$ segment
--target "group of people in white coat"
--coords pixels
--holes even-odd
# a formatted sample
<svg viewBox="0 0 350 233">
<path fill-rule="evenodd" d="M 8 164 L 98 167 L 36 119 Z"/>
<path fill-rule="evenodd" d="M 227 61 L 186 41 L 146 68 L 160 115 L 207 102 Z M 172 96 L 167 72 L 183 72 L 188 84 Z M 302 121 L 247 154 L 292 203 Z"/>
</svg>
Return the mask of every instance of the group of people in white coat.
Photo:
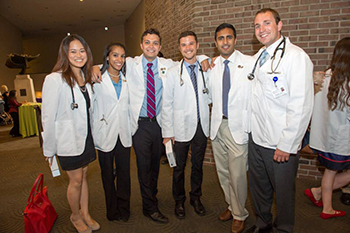
<svg viewBox="0 0 350 233">
<path fill-rule="evenodd" d="M 172 141 L 177 165 L 173 170 L 173 195 L 175 202 L 174 215 L 181 220 L 186 217 L 185 204 L 186 199 L 184 173 L 188 153 L 191 146 L 191 181 L 190 202 L 198 216 L 206 215 L 206 210 L 200 199 L 202 195 L 203 163 L 208 135 L 211 139 L 218 176 L 228 206 L 219 217 L 220 222 L 233 219 L 231 233 L 243 232 L 249 214 L 245 206 L 247 195 L 247 170 L 249 170 L 249 185 L 257 222 L 245 232 L 292 232 L 294 224 L 295 180 L 298 167 L 300 144 L 311 117 L 313 106 L 313 65 L 306 53 L 281 34 L 282 22 L 278 13 L 274 9 L 266 8 L 257 12 L 254 21 L 256 38 L 265 46 L 253 57 L 245 55 L 236 50 L 237 36 L 236 30 L 231 24 L 223 23 L 216 28 L 214 39 L 220 55 L 212 63 L 209 70 L 207 56 L 197 56 L 198 42 L 196 34 L 191 31 L 182 32 L 177 40 L 183 59 L 179 62 L 157 57 L 161 47 L 161 37 L 156 29 L 148 29 L 141 36 L 142 56 L 125 58 L 126 47 L 119 43 L 111 43 L 105 47 L 103 65 L 93 67 L 91 51 L 82 37 L 75 35 L 67 36 L 61 43 L 58 59 L 53 72 L 45 78 L 43 89 L 42 119 L 43 123 L 44 154 L 50 162 L 56 154 L 62 169 L 67 171 L 69 181 L 67 196 L 72 212 L 70 220 L 78 232 L 89 232 L 100 229 L 100 225 L 90 216 L 88 208 L 88 188 L 86 177 L 88 164 L 96 159 L 94 148 L 97 148 L 106 203 L 107 219 L 128 221 L 130 214 L 130 148 L 132 144 L 135 151 L 144 215 L 154 221 L 165 224 L 170 220 L 158 209 L 157 188 L 160 159 L 166 143 Z M 344 72 L 339 76 L 336 64 L 331 70 L 338 77 L 344 77 L 340 90 L 333 92 L 332 110 L 342 107 L 347 115 L 342 127 L 349 135 L 349 73 Z M 274 193 L 276 194 L 277 216 L 273 222 L 271 211 Z M 324 208 L 323 213 L 330 217 L 340 216 L 339 212 L 328 213 Z M 350 162 L 344 160 L 342 169 L 348 169 Z M 211 124 L 209 124 L 209 104 L 212 104 L 211 115 Z M 349 181 L 347 171 L 342 181 Z M 312 197 L 318 197 L 313 189 Z M 92 86 L 93 72 L 96 77 Z M 344 151 L 348 157 L 349 151 Z"/>
</svg>

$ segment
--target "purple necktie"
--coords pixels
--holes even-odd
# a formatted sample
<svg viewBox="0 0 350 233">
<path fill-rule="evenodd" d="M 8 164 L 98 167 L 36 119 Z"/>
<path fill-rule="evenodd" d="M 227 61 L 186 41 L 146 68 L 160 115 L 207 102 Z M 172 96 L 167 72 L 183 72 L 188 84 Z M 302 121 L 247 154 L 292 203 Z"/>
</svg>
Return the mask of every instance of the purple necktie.
<svg viewBox="0 0 350 233">
<path fill-rule="evenodd" d="M 151 68 L 153 64 L 152 63 L 148 63 L 147 66 L 148 66 L 147 75 L 147 115 L 151 118 L 153 118 L 156 114 L 156 107 L 155 90 L 155 85 L 154 76 L 153 72 Z"/>
</svg>

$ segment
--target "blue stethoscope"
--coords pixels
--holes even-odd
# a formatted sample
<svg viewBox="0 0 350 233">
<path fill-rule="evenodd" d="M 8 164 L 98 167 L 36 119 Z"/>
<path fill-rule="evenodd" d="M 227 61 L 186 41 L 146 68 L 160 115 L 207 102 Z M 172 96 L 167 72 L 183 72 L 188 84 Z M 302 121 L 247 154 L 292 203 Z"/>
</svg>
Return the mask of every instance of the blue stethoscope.
<svg viewBox="0 0 350 233">
<path fill-rule="evenodd" d="M 209 94 L 209 91 L 207 87 L 206 88 L 206 84 L 205 81 L 202 67 L 198 61 L 197 62 L 197 63 L 199 67 L 199 69 L 201 73 L 204 87 L 203 90 L 203 94 Z M 184 61 L 183 59 L 181 63 L 180 76 L 180 85 L 181 87 L 184 83 L 183 78 L 182 80 L 183 66 Z"/>
<path fill-rule="evenodd" d="M 271 72 L 266 72 L 269 74 L 278 74 L 281 72 L 276 72 L 276 70 L 277 70 L 285 52 L 286 40 L 284 36 L 283 35 L 283 39 L 278 45 L 274 51 L 273 55 L 271 59 L 272 59 L 271 64 Z M 256 67 L 260 58 L 262 55 L 262 53 L 261 53 L 256 61 L 254 66 L 252 72 L 247 75 L 247 77 L 249 80 L 253 80 L 255 77 L 254 72 L 255 74 Z M 276 67 L 274 69 L 274 63 L 276 55 L 278 51 L 278 50 L 282 50 L 282 52 L 279 60 Z M 280 47 L 283 43 L 283 47 L 282 48 Z M 273 82 L 277 83 L 276 82 L 278 79 L 275 81 Z M 276 76 L 275 78 L 277 78 Z"/>
</svg>

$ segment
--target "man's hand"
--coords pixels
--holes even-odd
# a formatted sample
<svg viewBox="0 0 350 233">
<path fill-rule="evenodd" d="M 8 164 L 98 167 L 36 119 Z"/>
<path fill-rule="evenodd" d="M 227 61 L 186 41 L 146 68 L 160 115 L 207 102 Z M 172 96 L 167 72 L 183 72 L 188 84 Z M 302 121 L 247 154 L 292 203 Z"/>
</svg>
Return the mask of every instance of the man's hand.
<svg viewBox="0 0 350 233">
<path fill-rule="evenodd" d="M 275 151 L 274 158 L 275 161 L 280 162 L 288 162 L 290 155 L 289 153 L 282 151 L 277 148 Z"/>
<path fill-rule="evenodd" d="M 170 140 L 172 140 L 172 144 L 174 144 L 174 137 L 169 137 L 171 138 L 164 138 L 163 140 L 163 144 L 166 145 L 166 143 Z"/>
<path fill-rule="evenodd" d="M 209 62 L 207 58 L 205 61 L 204 59 L 201 63 L 202 69 L 205 73 L 209 68 Z"/>
<path fill-rule="evenodd" d="M 215 62 L 214 64 L 215 60 L 219 57 L 217 56 L 215 57 L 213 57 L 211 61 L 210 68 L 211 69 L 213 69 L 215 66 Z"/>
<path fill-rule="evenodd" d="M 100 83 L 102 80 L 100 69 L 98 65 L 94 65 L 96 66 L 93 66 L 92 71 L 92 81 L 95 82 Z"/>
</svg>

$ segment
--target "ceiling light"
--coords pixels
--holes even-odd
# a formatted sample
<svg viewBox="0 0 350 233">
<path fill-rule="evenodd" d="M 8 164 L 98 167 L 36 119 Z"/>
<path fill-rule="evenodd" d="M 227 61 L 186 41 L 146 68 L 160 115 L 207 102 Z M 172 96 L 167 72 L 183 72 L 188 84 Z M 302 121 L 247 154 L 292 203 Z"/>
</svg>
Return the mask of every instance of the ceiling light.
<svg viewBox="0 0 350 233">
<path fill-rule="evenodd" d="M 109 28 L 107 27 L 105 27 L 106 32 Z"/>
<path fill-rule="evenodd" d="M 67 36 L 70 36 L 70 33 L 68 31 Z"/>
</svg>

